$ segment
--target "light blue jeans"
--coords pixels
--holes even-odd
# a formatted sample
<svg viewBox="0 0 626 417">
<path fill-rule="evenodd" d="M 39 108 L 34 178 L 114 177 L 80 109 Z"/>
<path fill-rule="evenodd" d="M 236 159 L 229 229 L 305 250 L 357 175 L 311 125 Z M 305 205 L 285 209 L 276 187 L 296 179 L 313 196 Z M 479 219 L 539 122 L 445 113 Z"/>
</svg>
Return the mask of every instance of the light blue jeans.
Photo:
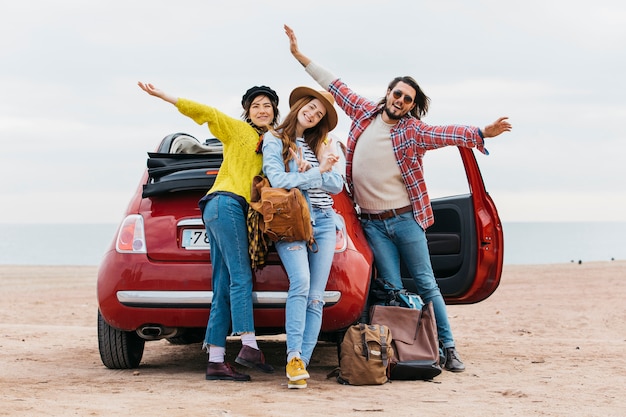
<svg viewBox="0 0 626 417">
<path fill-rule="evenodd" d="M 226 347 L 226 340 L 232 325 L 232 334 L 238 334 L 248 332 L 254 332 L 253 305 L 252 300 L 252 273 L 248 251 L 248 236 L 246 219 L 247 215 L 240 203 L 234 198 L 227 195 L 217 195 L 207 202 L 203 212 L 203 219 L 211 246 L 212 280 L 213 299 L 205 337 L 205 344 Z"/>
<path fill-rule="evenodd" d="M 302 360 L 308 366 L 321 329 L 324 300 L 323 298 L 334 255 L 334 250 L 336 242 L 336 225 L 333 208 L 321 209 L 313 208 L 311 215 L 314 226 L 314 235 L 317 245 L 317 252 L 312 252 L 304 241 L 288 242 L 276 242 L 275 246 L 289 278 L 289 287 L 286 305 L 286 339 L 287 353 L 299 352 Z"/>
<path fill-rule="evenodd" d="M 374 256 L 374 261 L 380 278 L 386 281 L 395 288 L 403 288 L 400 270 L 400 261 L 403 261 L 415 283 L 418 293 L 425 303 L 432 301 L 437 324 L 438 336 L 444 348 L 452 347 L 455 345 L 448 317 L 445 303 L 435 278 L 430 260 L 425 231 L 421 227 L 414 219 L 412 211 L 384 220 L 377 220 L 361 219 L 361 223 Z"/>
</svg>

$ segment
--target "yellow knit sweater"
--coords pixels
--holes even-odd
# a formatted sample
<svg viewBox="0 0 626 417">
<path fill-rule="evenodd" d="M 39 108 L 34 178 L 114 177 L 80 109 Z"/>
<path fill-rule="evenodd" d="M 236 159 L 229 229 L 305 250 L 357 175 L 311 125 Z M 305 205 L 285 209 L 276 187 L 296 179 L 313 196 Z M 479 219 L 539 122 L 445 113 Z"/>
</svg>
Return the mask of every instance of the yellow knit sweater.
<svg viewBox="0 0 626 417">
<path fill-rule="evenodd" d="M 249 202 L 251 189 L 252 178 L 262 172 L 262 155 L 255 152 L 259 138 L 259 135 L 252 126 L 242 120 L 233 118 L 212 107 L 186 99 L 179 98 L 176 105 L 179 111 L 201 125 L 207 123 L 209 130 L 223 145 L 223 162 L 213 186 L 208 193 L 219 191 L 227 191 L 242 196 Z"/>
</svg>

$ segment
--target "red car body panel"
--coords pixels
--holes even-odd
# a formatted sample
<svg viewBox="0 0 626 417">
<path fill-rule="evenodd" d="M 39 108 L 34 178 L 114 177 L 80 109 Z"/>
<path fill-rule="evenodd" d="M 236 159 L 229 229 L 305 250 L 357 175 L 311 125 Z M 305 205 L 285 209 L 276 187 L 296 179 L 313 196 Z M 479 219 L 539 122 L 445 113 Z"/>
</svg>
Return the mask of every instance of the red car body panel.
<svg viewBox="0 0 626 417">
<path fill-rule="evenodd" d="M 458 148 L 462 158 L 467 176 L 474 209 L 474 218 L 476 229 L 476 245 L 478 249 L 474 282 L 467 292 L 455 298 L 446 298 L 446 304 L 466 304 L 479 302 L 490 296 L 498 287 L 502 273 L 504 250 L 503 228 L 495 204 L 486 191 L 482 177 L 472 150 L 467 148 Z"/>
</svg>

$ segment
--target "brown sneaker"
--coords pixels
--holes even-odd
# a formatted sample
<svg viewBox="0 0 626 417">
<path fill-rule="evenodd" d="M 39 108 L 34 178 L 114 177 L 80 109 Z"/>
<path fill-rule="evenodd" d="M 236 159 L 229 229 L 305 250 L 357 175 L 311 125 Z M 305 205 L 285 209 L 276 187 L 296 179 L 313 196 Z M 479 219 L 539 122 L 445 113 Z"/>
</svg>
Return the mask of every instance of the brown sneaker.
<svg viewBox="0 0 626 417">
<path fill-rule="evenodd" d="M 249 368 L 255 368 L 265 373 L 274 373 L 274 368 L 270 365 L 265 363 L 265 359 L 263 353 L 259 349 L 255 349 L 251 347 L 244 345 L 241 349 L 235 361 L 237 363 L 241 365 L 245 366 Z"/>
<path fill-rule="evenodd" d="M 238 373 L 229 363 L 225 362 L 221 363 L 215 362 L 208 362 L 206 373 L 206 380 L 221 380 L 244 381 L 250 381 L 250 376 L 246 374 Z"/>
</svg>

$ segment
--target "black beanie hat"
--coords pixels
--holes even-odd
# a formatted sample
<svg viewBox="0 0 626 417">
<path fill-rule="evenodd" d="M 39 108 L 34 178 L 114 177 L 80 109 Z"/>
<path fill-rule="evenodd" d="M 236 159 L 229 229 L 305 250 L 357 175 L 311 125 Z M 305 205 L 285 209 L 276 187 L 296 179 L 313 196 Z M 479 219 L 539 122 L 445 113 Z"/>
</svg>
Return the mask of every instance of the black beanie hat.
<svg viewBox="0 0 626 417">
<path fill-rule="evenodd" d="M 256 96 L 261 95 L 265 95 L 267 96 L 278 105 L 279 99 L 277 94 L 274 90 L 267 86 L 254 86 L 247 90 L 243 96 L 241 102 L 242 106 L 245 106 L 246 101 L 252 101 Z"/>
</svg>

